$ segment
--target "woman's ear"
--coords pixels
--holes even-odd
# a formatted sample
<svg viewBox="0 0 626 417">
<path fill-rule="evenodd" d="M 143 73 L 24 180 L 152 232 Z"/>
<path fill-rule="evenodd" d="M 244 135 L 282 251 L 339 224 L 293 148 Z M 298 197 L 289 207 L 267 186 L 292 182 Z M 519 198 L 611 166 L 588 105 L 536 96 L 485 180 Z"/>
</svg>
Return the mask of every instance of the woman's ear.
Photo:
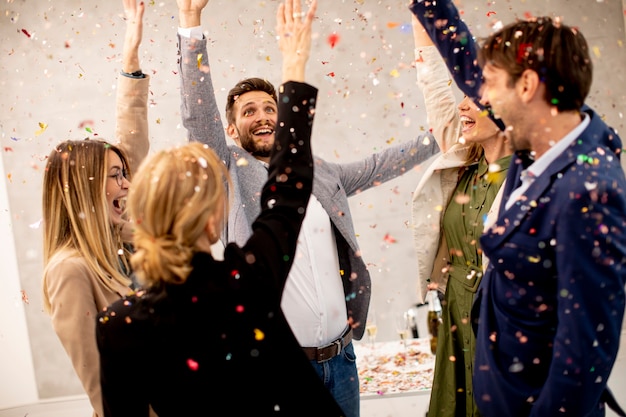
<svg viewBox="0 0 626 417">
<path fill-rule="evenodd" d="M 220 223 L 215 215 L 210 215 L 207 220 L 205 227 L 205 231 L 209 239 L 211 246 L 218 241 L 220 236 Z"/>
</svg>

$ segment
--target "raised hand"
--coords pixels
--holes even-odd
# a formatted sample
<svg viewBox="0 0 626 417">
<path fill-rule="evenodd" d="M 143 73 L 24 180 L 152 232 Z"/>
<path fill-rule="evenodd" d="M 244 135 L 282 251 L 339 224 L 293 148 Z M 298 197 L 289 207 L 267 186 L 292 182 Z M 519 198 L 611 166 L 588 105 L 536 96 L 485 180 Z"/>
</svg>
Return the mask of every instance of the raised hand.
<svg viewBox="0 0 626 417">
<path fill-rule="evenodd" d="M 185 28 L 193 27 L 201 25 L 201 13 L 208 3 L 208 0 L 177 0 L 177 4 L 179 12 L 179 23 L 180 27 Z"/>
<path fill-rule="evenodd" d="M 122 66 L 122 70 L 127 73 L 132 73 L 140 70 L 139 55 L 138 51 L 142 40 L 143 28 L 143 17 L 145 9 L 145 3 L 142 1 L 137 4 L 137 0 L 123 0 L 123 4 L 126 22 L 126 31 L 123 50 Z"/>
<path fill-rule="evenodd" d="M 305 65 L 309 58 L 311 43 L 311 28 L 317 6 L 317 0 L 312 0 L 308 12 L 302 12 L 301 5 L 301 0 L 286 0 L 280 4 L 277 13 L 277 24 L 276 29 L 279 49 L 281 50 L 283 57 L 283 82 L 290 81 L 295 81 L 304 82 L 304 75 Z"/>
</svg>

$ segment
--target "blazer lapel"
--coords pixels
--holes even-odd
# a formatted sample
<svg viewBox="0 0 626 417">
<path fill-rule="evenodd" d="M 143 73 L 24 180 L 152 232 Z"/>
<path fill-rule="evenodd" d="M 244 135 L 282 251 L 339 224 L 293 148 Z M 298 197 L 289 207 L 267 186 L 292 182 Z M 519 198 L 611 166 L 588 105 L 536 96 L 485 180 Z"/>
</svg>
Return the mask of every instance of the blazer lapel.
<svg viewBox="0 0 626 417">
<path fill-rule="evenodd" d="M 511 233 L 519 228 L 523 221 L 538 205 L 541 198 L 550 187 L 558 173 L 563 172 L 576 161 L 577 155 L 586 153 L 588 146 L 574 139 L 570 146 L 550 164 L 542 174 L 536 178 L 523 195 L 521 200 L 515 203 L 507 211 L 505 207 L 506 199 L 503 199 L 498 219 L 485 233 L 485 239 L 480 243 L 492 248 L 499 246 L 508 239 Z M 515 181 L 518 187 L 520 183 L 519 176 L 524 167 L 517 154 L 512 160 L 510 170 L 516 171 L 507 175 L 507 183 Z M 509 184 L 505 184 L 507 188 L 504 193 L 508 198 L 513 189 Z"/>
</svg>

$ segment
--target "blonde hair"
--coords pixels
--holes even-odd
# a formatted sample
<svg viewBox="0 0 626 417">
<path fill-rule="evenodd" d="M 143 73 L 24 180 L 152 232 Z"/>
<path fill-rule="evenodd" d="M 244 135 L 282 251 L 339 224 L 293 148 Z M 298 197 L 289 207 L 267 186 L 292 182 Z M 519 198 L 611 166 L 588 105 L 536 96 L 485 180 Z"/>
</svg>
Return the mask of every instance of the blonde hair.
<svg viewBox="0 0 626 417">
<path fill-rule="evenodd" d="M 103 285 L 114 290 L 111 279 L 128 286 L 131 282 L 125 274 L 123 268 L 127 263 L 125 256 L 119 256 L 118 252 L 123 249 L 119 232 L 111 223 L 106 197 L 107 165 L 107 152 L 112 151 L 118 154 L 125 168 L 128 169 L 128 160 L 121 149 L 105 141 L 88 139 L 79 141 L 69 140 L 58 145 L 49 155 L 44 175 L 42 203 L 43 215 L 43 257 L 44 261 L 43 298 L 45 311 L 50 312 L 51 306 L 47 291 L 47 267 L 50 260 L 58 251 L 70 248 L 75 250 L 82 256 L 89 267 L 97 276 Z"/>
<path fill-rule="evenodd" d="M 221 205 L 226 205 L 226 186 L 229 180 L 228 173 L 224 164 L 210 148 L 199 143 L 191 143 L 186 145 L 157 153 L 143 162 L 135 176 L 133 187 L 129 194 L 128 204 L 131 217 L 135 220 L 134 237 L 135 252 L 131 258 L 131 264 L 140 282 L 150 287 L 158 287 L 165 283 L 184 283 L 191 270 L 190 261 L 197 250 L 195 246 L 197 241 L 205 232 L 209 216 L 214 215 Z"/>
</svg>

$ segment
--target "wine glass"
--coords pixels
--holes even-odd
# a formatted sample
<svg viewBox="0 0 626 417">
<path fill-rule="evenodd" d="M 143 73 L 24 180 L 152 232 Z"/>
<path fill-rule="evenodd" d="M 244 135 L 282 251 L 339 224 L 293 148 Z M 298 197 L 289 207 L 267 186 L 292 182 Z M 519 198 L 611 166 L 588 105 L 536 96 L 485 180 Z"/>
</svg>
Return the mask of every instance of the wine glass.
<svg viewBox="0 0 626 417">
<path fill-rule="evenodd" d="M 408 346 L 407 341 L 411 336 L 411 332 L 409 316 L 407 312 L 403 312 L 395 315 L 395 324 L 396 330 L 400 338 L 403 342 L 405 350 Z"/>
<path fill-rule="evenodd" d="M 373 310 L 371 310 L 368 315 L 366 323 L 366 330 L 371 347 L 373 348 L 374 346 L 378 328 L 377 329 L 376 312 Z"/>
</svg>

